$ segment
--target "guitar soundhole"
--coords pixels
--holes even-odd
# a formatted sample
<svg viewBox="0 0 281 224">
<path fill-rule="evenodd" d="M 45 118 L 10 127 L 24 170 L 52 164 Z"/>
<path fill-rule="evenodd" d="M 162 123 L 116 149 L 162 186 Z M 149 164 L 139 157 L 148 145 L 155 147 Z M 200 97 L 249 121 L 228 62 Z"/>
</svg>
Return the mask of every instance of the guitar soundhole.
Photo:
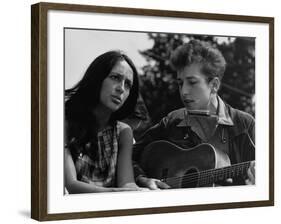
<svg viewBox="0 0 281 224">
<path fill-rule="evenodd" d="M 197 187 L 198 182 L 198 178 L 199 174 L 198 175 L 198 170 L 194 168 L 192 168 L 188 170 L 184 175 L 182 179 L 181 188 L 193 188 Z"/>
</svg>

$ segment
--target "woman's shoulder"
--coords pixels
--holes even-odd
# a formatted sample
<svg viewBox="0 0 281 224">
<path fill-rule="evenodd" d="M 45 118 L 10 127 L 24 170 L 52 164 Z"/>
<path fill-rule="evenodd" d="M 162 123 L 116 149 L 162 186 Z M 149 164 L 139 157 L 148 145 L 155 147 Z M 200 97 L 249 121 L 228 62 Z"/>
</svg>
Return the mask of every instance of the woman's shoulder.
<svg viewBox="0 0 281 224">
<path fill-rule="evenodd" d="M 117 121 L 117 135 L 119 140 L 127 141 L 131 139 L 133 139 L 133 132 L 131 127 L 126 123 L 119 121 Z"/>
<path fill-rule="evenodd" d="M 121 121 L 117 121 L 116 125 L 118 130 L 120 131 L 118 132 L 121 132 L 126 129 L 132 130 L 131 129 L 131 127 L 126 123 Z"/>
</svg>

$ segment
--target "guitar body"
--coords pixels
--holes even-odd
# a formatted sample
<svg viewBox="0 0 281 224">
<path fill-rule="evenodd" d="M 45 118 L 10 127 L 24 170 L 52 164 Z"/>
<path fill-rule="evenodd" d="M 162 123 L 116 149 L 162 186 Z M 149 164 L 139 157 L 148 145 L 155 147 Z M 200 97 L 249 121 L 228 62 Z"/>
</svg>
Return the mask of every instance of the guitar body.
<svg viewBox="0 0 281 224">
<path fill-rule="evenodd" d="M 209 179 L 204 178 L 204 171 L 223 167 L 230 166 L 230 161 L 228 156 L 224 153 L 217 150 L 210 144 L 201 144 L 195 147 L 188 149 L 184 149 L 172 143 L 165 141 L 157 141 L 150 144 L 145 148 L 140 161 L 141 166 L 149 177 L 159 179 L 165 182 L 173 188 L 187 188 L 208 186 L 212 186 L 214 182 Z"/>
</svg>

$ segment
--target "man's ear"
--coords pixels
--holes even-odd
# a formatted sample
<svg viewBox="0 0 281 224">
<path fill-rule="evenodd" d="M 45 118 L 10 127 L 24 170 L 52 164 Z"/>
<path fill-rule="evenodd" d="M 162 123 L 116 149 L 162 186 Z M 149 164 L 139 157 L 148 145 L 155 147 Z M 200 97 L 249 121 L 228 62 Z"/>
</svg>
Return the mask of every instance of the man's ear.
<svg viewBox="0 0 281 224">
<path fill-rule="evenodd" d="M 212 87 L 211 92 L 213 93 L 217 93 L 220 87 L 220 85 L 221 83 L 219 78 L 217 77 L 216 77 L 212 79 L 210 85 L 211 83 L 211 89 Z"/>
</svg>

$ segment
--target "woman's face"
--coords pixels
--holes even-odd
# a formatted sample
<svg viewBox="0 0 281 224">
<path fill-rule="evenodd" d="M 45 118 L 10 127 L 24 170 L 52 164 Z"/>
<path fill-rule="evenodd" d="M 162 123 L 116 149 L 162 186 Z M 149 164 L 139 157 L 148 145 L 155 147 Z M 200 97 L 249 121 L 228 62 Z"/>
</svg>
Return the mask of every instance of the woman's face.
<svg viewBox="0 0 281 224">
<path fill-rule="evenodd" d="M 179 86 L 180 95 L 185 107 L 189 110 L 207 110 L 210 102 L 210 99 L 212 90 L 212 86 L 211 82 L 207 82 L 207 78 L 201 71 L 201 65 L 199 64 L 192 64 L 190 65 L 183 68 L 185 69 L 180 70 L 177 75 L 177 79 Z"/>
<path fill-rule="evenodd" d="M 120 60 L 114 66 L 109 74 L 104 80 L 101 87 L 100 100 L 100 105 L 104 107 L 111 112 L 114 112 L 118 110 L 124 103 L 127 99 L 130 93 L 133 83 L 133 70 L 125 60 Z"/>
</svg>

